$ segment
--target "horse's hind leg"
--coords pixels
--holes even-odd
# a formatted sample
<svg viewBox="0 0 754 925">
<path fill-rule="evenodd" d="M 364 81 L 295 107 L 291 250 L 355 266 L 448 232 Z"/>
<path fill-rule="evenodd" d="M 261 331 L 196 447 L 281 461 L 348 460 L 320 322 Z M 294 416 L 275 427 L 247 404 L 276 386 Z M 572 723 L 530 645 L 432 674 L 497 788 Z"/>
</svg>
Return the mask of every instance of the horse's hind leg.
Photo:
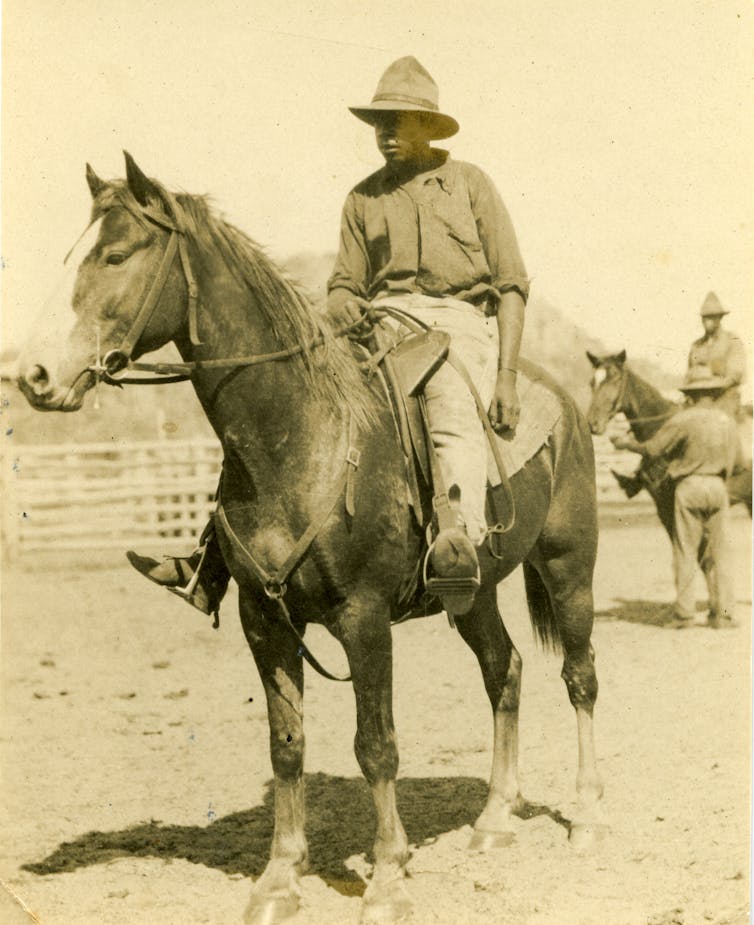
<svg viewBox="0 0 754 925">
<path fill-rule="evenodd" d="M 267 700 L 271 757 L 274 776 L 274 829 L 270 858 L 264 871 L 255 884 L 244 917 L 244 925 L 272 925 L 294 914 L 298 910 L 300 893 L 299 878 L 307 859 L 307 845 L 304 832 L 303 731 L 303 668 L 294 637 L 282 631 L 279 621 L 263 616 L 257 606 L 240 591 L 240 608 L 243 627 L 259 671 Z"/>
<path fill-rule="evenodd" d="M 518 723 L 522 661 L 509 636 L 498 611 L 495 584 L 479 590 L 472 613 L 456 619 L 458 630 L 477 657 L 493 712 L 493 761 L 487 802 L 483 811 L 476 822 L 470 848 L 478 850 L 509 845 L 515 836 L 511 817 L 523 804 L 518 781 Z"/>
<path fill-rule="evenodd" d="M 592 574 L 594 561 L 594 551 L 588 542 L 580 542 L 578 536 L 565 543 L 545 534 L 540 539 L 524 568 L 527 596 L 535 624 L 546 639 L 548 626 L 553 637 L 559 638 L 564 654 L 562 676 L 576 714 L 578 738 L 577 806 L 570 830 L 570 839 L 575 846 L 582 847 L 603 836 L 606 830 L 602 807 L 603 786 L 597 770 L 593 726 L 593 710 L 599 689 L 594 664 L 594 651 L 590 642 L 593 620 Z"/>
<path fill-rule="evenodd" d="M 392 716 L 392 640 L 387 603 L 352 599 L 347 609 L 339 617 L 336 632 L 348 656 L 357 709 L 357 730 L 354 743 L 355 753 L 361 769 L 372 791 L 377 817 L 377 829 L 374 847 L 374 870 L 364 897 L 362 925 L 388 925 L 399 920 L 409 913 L 411 905 L 405 885 L 408 841 L 397 810 L 395 784 L 398 767 L 398 753 Z"/>
</svg>

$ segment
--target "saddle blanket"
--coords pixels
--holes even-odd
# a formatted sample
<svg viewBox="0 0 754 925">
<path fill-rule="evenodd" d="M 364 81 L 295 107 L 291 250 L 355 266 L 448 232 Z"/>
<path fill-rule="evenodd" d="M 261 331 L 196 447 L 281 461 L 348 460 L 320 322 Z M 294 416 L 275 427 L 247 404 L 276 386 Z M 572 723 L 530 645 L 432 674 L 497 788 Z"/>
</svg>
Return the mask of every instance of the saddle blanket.
<svg viewBox="0 0 754 925">
<path fill-rule="evenodd" d="M 510 437 L 496 435 L 497 443 L 506 472 L 509 478 L 517 472 L 547 443 L 554 428 L 562 413 L 560 398 L 544 380 L 538 377 L 537 370 L 525 364 L 524 369 L 519 369 L 517 384 L 519 398 L 521 406 L 519 422 L 514 435 Z M 494 487 L 500 484 L 500 477 L 491 449 L 488 448 L 487 472 L 489 485 Z"/>
</svg>

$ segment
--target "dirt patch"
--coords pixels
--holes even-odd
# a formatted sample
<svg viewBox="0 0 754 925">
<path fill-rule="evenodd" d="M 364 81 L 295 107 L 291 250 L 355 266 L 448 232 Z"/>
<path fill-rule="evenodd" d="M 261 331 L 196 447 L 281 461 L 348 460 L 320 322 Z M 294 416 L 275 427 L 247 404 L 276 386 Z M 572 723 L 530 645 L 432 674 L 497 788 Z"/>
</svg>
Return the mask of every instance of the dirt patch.
<svg viewBox="0 0 754 925">
<path fill-rule="evenodd" d="M 736 517 L 740 628 L 720 633 L 704 628 L 676 631 L 665 627 L 665 606 L 672 598 L 669 543 L 656 523 L 614 525 L 603 528 L 595 586 L 597 614 L 594 637 L 601 691 L 596 712 L 597 745 L 611 835 L 589 856 L 574 854 L 566 838 L 575 795 L 576 735 L 557 657 L 539 651 L 532 639 L 518 576 L 501 589 L 502 612 L 524 659 L 520 762 L 526 809 L 515 821 L 517 839 L 511 848 L 486 855 L 468 852 L 471 827 L 484 802 L 492 742 L 489 709 L 474 657 L 441 616 L 407 624 L 395 629 L 395 717 L 401 751 L 399 807 L 413 850 L 409 886 L 416 925 L 498 922 L 507 925 L 741 925 L 748 920 L 749 674 L 750 631 L 749 520 Z M 0 875 L 31 912 L 0 892 L 1 921 L 38 921 L 44 925 L 158 925 L 241 922 L 251 882 L 266 862 L 272 826 L 267 724 L 261 686 L 229 599 L 218 633 L 197 613 L 135 575 L 125 563 L 97 569 L 95 560 L 77 565 L 6 569 L 3 596 L 3 787 L 5 797 Z M 307 821 L 312 867 L 303 884 L 302 908 L 291 925 L 357 923 L 373 834 L 374 810 L 351 749 L 356 718 L 351 691 L 307 671 Z M 332 639 L 312 628 L 318 654 L 337 670 L 341 654 Z"/>
</svg>

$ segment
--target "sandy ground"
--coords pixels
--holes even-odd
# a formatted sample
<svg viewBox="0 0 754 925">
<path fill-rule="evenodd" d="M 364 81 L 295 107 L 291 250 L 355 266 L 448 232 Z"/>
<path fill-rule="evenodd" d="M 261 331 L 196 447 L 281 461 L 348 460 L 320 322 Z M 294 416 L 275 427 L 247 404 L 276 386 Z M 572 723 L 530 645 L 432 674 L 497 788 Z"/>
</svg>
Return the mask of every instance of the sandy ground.
<svg viewBox="0 0 754 925">
<path fill-rule="evenodd" d="M 468 852 L 471 824 L 483 805 L 490 759 L 492 721 L 472 653 L 439 616 L 395 629 L 396 721 L 401 752 L 399 804 L 413 850 L 410 885 L 416 925 L 472 923 L 511 925 L 742 925 L 749 920 L 750 520 L 736 517 L 740 628 L 720 633 L 701 627 L 680 632 L 663 627 L 662 605 L 672 600 L 669 544 L 654 520 L 604 527 L 595 585 L 598 615 L 593 636 L 601 687 L 596 716 L 597 743 L 611 835 L 587 856 L 574 853 L 566 837 L 575 797 L 576 726 L 560 675 L 560 659 L 540 652 L 531 638 L 518 575 L 500 591 L 506 620 L 524 657 L 520 766 L 528 818 L 518 819 L 515 845 L 486 855 Z M 5 796 L 0 877 L 28 908 L 0 899 L 0 922 L 51 925 L 177 925 L 240 923 L 252 880 L 264 867 L 271 831 L 271 798 L 266 716 L 260 685 L 230 598 L 218 633 L 196 612 L 136 576 L 125 563 L 102 567 L 95 556 L 75 569 L 40 563 L 6 569 L 3 596 L 3 791 Z M 290 923 L 358 923 L 373 824 L 371 801 L 353 756 L 354 710 L 350 687 L 325 681 L 307 670 L 307 782 L 311 869 L 303 884 L 302 909 Z M 337 646 L 316 628 L 309 634 L 316 651 L 336 668 L 342 664 Z"/>
</svg>

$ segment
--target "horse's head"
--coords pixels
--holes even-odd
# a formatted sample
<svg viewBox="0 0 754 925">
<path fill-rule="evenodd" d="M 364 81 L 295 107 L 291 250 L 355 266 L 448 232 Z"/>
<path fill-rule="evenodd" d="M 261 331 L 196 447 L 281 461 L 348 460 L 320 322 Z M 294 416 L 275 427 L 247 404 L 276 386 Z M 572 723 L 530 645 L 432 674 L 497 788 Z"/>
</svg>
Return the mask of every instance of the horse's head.
<svg viewBox="0 0 754 925">
<path fill-rule="evenodd" d="M 626 351 L 624 350 L 617 354 L 600 357 L 587 351 L 587 356 L 595 371 L 591 379 L 592 395 L 587 417 L 590 429 L 593 434 L 600 435 L 604 433 L 608 423 L 621 408 L 625 387 L 625 369 Z"/>
<path fill-rule="evenodd" d="M 81 407 L 85 394 L 98 380 L 119 371 L 130 359 L 175 339 L 185 322 L 187 283 L 177 256 L 179 232 L 176 201 L 156 183 L 148 179 L 126 152 L 126 181 L 103 182 L 87 164 L 86 178 L 93 197 L 92 222 L 66 258 L 64 275 L 48 300 L 19 360 L 19 387 L 35 409 L 73 411 Z"/>
</svg>

